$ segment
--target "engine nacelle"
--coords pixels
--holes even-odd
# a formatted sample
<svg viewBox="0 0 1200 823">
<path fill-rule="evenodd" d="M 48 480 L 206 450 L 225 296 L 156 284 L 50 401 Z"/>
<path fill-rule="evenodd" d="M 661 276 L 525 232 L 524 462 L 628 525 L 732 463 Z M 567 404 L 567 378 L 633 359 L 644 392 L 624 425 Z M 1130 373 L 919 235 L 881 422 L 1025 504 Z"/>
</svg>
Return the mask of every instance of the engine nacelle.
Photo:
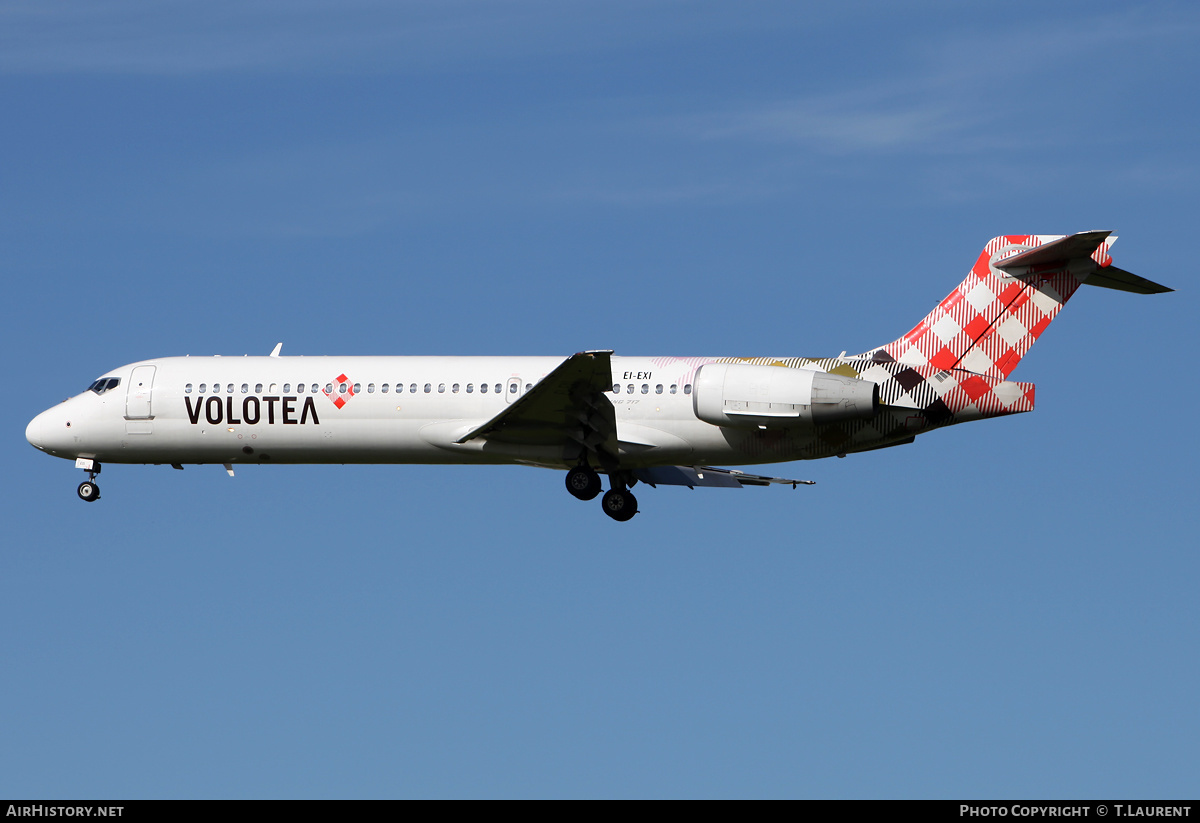
<svg viewBox="0 0 1200 823">
<path fill-rule="evenodd" d="M 879 407 L 879 387 L 873 382 L 806 369 L 772 366 L 715 363 L 702 366 L 694 379 L 693 401 L 697 418 L 714 425 L 747 428 L 791 428 L 873 417 Z"/>
</svg>

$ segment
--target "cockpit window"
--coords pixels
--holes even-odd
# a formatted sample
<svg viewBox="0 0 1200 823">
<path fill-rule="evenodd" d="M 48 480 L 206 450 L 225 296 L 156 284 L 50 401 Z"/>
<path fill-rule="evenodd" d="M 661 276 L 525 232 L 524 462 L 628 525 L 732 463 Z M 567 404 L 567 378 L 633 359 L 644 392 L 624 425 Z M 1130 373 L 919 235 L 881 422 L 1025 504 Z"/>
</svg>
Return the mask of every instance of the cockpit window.
<svg viewBox="0 0 1200 823">
<path fill-rule="evenodd" d="M 116 388 L 120 384 L 120 379 L 115 377 L 108 378 L 100 378 L 88 387 L 88 390 L 92 391 L 99 395 L 104 393 L 109 390 Z"/>
</svg>

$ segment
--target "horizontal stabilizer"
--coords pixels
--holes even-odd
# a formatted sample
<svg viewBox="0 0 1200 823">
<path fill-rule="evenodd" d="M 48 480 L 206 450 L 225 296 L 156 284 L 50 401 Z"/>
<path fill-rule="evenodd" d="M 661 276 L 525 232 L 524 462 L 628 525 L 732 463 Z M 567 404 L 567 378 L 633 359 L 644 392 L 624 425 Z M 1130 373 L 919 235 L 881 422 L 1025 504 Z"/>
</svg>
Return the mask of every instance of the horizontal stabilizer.
<svg viewBox="0 0 1200 823">
<path fill-rule="evenodd" d="M 1156 294 L 1173 292 L 1174 290 L 1114 266 L 1109 266 L 1098 270 L 1087 277 L 1084 284 L 1139 294 Z"/>
<path fill-rule="evenodd" d="M 1007 271 L 1028 267 L 1046 268 L 1071 260 L 1093 257 L 1112 231 L 1089 231 L 1066 236 L 1060 238 L 995 262 L 996 267 Z M 1106 251 L 1102 254 L 1106 260 L 1110 260 Z M 1096 260 L 1099 264 L 1104 265 L 1104 260 Z"/>
<path fill-rule="evenodd" d="M 1080 286 L 1086 284 L 1144 294 L 1168 292 L 1172 290 L 1112 266 L 1111 248 L 1117 238 L 1109 231 L 1089 231 L 1071 235 L 1003 235 L 989 240 L 965 280 L 903 337 L 861 355 L 862 359 L 942 370 L 959 369 L 989 378 L 1006 379 Z"/>
<path fill-rule="evenodd" d="M 735 470 L 708 467 L 690 466 L 660 466 L 635 470 L 635 474 L 639 480 L 653 487 L 660 485 L 684 485 L 691 488 L 704 487 L 740 488 L 747 485 L 758 486 L 766 486 L 772 484 L 790 485 L 794 488 L 799 485 L 814 485 L 816 481 L 798 480 L 755 475 Z"/>
<path fill-rule="evenodd" d="M 1086 275 L 1085 284 L 1122 291 L 1141 294 L 1167 293 L 1174 290 L 1110 265 L 1111 259 L 1106 250 L 1117 238 L 1105 242 L 1112 233 L 1108 231 L 1091 231 L 1063 237 L 996 262 L 995 267 L 1017 277 L 1023 277 L 1067 266 L 1073 260 L 1092 258 L 1097 266 L 1096 270 Z"/>
</svg>

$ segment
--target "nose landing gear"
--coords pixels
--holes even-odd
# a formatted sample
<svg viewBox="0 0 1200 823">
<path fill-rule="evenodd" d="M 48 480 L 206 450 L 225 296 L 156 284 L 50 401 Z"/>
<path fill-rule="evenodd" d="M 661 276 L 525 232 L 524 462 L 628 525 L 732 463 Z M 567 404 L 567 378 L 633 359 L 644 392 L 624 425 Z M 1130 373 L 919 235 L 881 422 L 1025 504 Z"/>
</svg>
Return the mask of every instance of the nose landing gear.
<svg viewBox="0 0 1200 823">
<path fill-rule="evenodd" d="M 77 491 L 79 497 L 86 502 L 93 502 L 100 498 L 99 488 L 95 481 L 95 476 L 101 472 L 101 465 L 90 460 L 85 460 L 86 465 L 79 466 L 86 469 L 88 473 L 88 479 L 79 485 Z"/>
</svg>

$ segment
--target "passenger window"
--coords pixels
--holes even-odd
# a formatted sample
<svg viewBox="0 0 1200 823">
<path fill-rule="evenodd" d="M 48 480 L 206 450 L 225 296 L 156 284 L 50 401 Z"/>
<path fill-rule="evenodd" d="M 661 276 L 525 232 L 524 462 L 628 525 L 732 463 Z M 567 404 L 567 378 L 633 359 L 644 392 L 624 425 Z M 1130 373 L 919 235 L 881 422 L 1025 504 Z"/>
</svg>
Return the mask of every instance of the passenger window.
<svg viewBox="0 0 1200 823">
<path fill-rule="evenodd" d="M 263 384 L 259 383 L 255 385 L 255 393 L 257 394 L 261 394 L 263 390 Z"/>
<path fill-rule="evenodd" d="M 628 384 L 627 387 L 627 393 L 631 394 L 635 393 L 635 385 L 633 384 Z"/>
<path fill-rule="evenodd" d="M 438 393 L 444 393 L 445 391 L 446 386 L 443 382 L 438 385 Z"/>
<path fill-rule="evenodd" d="M 234 388 L 234 384 L 230 383 L 231 384 L 227 384 L 226 391 L 230 394 L 234 393 L 235 389 Z"/>
<path fill-rule="evenodd" d="M 648 394 L 649 392 L 649 385 L 647 384 L 643 384 L 641 388 L 641 393 L 644 394 Z"/>
<path fill-rule="evenodd" d="M 620 384 L 613 384 L 612 388 L 612 392 L 615 394 L 619 394 L 620 392 Z"/>
<path fill-rule="evenodd" d="M 430 393 L 432 388 L 432 384 L 428 383 L 427 382 L 424 386 L 424 392 L 426 393 Z"/>
<path fill-rule="evenodd" d="M 663 385 L 661 384 L 657 384 L 655 388 L 655 393 L 659 395 L 663 394 Z"/>
<path fill-rule="evenodd" d="M 677 393 L 677 384 L 671 384 L 669 388 L 669 393 L 673 395 Z"/>
<path fill-rule="evenodd" d="M 212 392 L 215 393 L 220 393 L 221 389 L 221 388 L 220 384 L 216 383 L 214 383 L 212 387 Z"/>
<path fill-rule="evenodd" d="M 361 383 L 353 383 L 353 393 L 356 394 L 361 393 Z"/>
<path fill-rule="evenodd" d="M 344 383 L 339 383 L 338 391 L 343 394 L 347 392 L 348 384 Z"/>
<path fill-rule="evenodd" d="M 515 382 L 514 383 L 510 383 L 509 388 L 509 393 L 514 393 L 518 392 L 519 384 Z"/>
<path fill-rule="evenodd" d="M 270 384 L 270 386 L 269 390 L 271 394 L 275 394 L 277 391 L 277 384 Z"/>
<path fill-rule="evenodd" d="M 205 393 L 206 391 L 206 385 L 205 383 L 201 383 L 198 389 L 199 393 Z"/>
<path fill-rule="evenodd" d="M 333 387 L 332 383 L 328 383 L 325 388 L 325 390 L 324 390 L 326 394 L 332 394 L 333 392 Z"/>
<path fill-rule="evenodd" d="M 283 393 L 285 394 L 290 393 L 290 383 L 287 383 L 283 384 Z"/>
<path fill-rule="evenodd" d="M 460 384 L 458 383 L 454 383 L 451 388 L 452 393 L 458 393 L 460 389 Z"/>
<path fill-rule="evenodd" d="M 497 393 L 501 393 L 502 389 L 502 384 L 498 383 L 494 385 L 494 392 Z"/>
<path fill-rule="evenodd" d="M 465 388 L 466 393 L 473 393 L 474 388 L 472 383 L 468 383 Z"/>
<path fill-rule="evenodd" d="M 315 384 L 311 384 L 310 393 L 316 394 L 319 390 L 319 388 L 318 384 L 313 383 Z"/>
<path fill-rule="evenodd" d="M 374 393 L 375 389 L 375 384 L 371 383 L 369 383 L 367 389 L 368 393 Z"/>
<path fill-rule="evenodd" d="M 488 391 L 488 384 L 484 383 L 483 385 L 482 383 L 480 389 L 481 393 L 487 393 Z"/>
<path fill-rule="evenodd" d="M 388 393 L 389 389 L 389 383 L 385 383 L 381 385 L 381 393 Z"/>
<path fill-rule="evenodd" d="M 684 394 L 689 396 L 692 392 L 692 384 L 685 384 L 684 389 Z"/>
<path fill-rule="evenodd" d="M 409 392 L 412 393 L 416 393 L 418 389 L 418 387 L 416 383 L 411 383 L 413 384 L 410 384 Z"/>
<path fill-rule="evenodd" d="M 189 383 L 185 385 L 185 389 L 184 390 L 186 394 L 188 394 L 192 393 L 193 385 Z"/>
</svg>

